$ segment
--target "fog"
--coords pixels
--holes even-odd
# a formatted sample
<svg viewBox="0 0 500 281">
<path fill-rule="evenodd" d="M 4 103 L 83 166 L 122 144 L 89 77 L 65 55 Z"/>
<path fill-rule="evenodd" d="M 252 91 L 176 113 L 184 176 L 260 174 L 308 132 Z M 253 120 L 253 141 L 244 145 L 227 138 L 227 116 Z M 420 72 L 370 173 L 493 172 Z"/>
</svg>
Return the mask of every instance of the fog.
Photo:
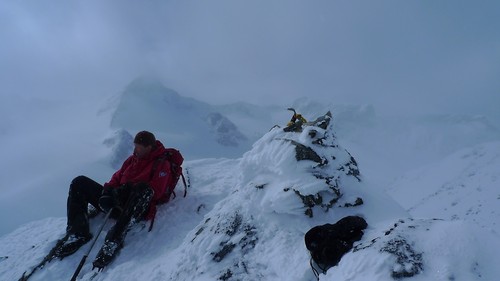
<svg viewBox="0 0 500 281">
<path fill-rule="evenodd" d="M 0 84 L 2 97 L 23 96 L 94 99 L 118 92 L 131 80 L 140 75 L 156 75 L 168 86 L 185 95 L 219 104 L 237 101 L 284 104 L 298 97 L 307 96 L 342 103 L 368 103 L 385 110 L 405 112 L 459 112 L 496 116 L 496 108 L 500 101 L 498 74 L 500 70 L 500 4 L 494 1 L 246 1 L 29 1 L 6 0 L 0 4 Z"/>
<path fill-rule="evenodd" d="M 451 113 L 483 115 L 496 122 L 500 122 L 498 107 L 500 103 L 500 4 L 496 1 L 300 1 L 239 1 L 227 0 L 205 1 L 117 1 L 71 1 L 5 0 L 0 2 L 0 146 L 1 212 L 16 211 L 28 204 L 35 204 L 36 197 L 22 202 L 13 193 L 21 194 L 25 189 L 38 187 L 38 182 L 59 184 L 56 198 L 49 202 L 40 202 L 35 212 L 45 215 L 41 206 L 50 205 L 50 210 L 65 210 L 64 199 L 69 181 L 81 171 L 81 166 L 104 154 L 102 141 L 109 128 L 106 117 L 96 115 L 107 103 L 109 98 L 123 90 L 128 83 L 139 76 L 154 76 L 182 95 L 215 104 L 222 104 L 244 101 L 260 105 L 277 104 L 285 108 L 297 98 L 307 96 L 317 100 L 338 103 L 373 105 L 379 113 Z M 97 175 L 102 182 L 110 175 L 105 171 Z"/>
</svg>

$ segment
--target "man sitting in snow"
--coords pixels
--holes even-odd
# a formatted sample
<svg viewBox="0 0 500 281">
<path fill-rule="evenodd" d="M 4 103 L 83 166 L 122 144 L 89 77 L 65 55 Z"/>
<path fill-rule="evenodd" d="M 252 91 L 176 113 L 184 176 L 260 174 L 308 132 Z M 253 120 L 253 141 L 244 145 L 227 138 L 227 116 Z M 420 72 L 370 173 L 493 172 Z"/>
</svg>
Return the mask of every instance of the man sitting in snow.
<svg viewBox="0 0 500 281">
<path fill-rule="evenodd" d="M 85 176 L 77 176 L 71 183 L 67 203 L 67 222 L 66 235 L 57 243 L 55 251 L 57 257 L 63 258 L 74 253 L 92 238 L 89 228 L 89 223 L 87 207 L 89 203 L 97 209 L 107 213 L 111 211 L 111 217 L 116 219 L 116 223 L 106 235 L 105 242 L 93 263 L 94 267 L 101 269 L 111 262 L 123 245 L 126 234 L 132 225 L 142 219 L 153 219 L 156 211 L 156 203 L 163 194 L 170 169 L 168 161 L 156 161 L 166 150 L 162 143 L 156 139 L 154 135 L 147 131 L 141 131 L 134 138 L 134 153 L 123 164 L 119 171 L 114 173 L 110 181 L 102 185 Z"/>
</svg>

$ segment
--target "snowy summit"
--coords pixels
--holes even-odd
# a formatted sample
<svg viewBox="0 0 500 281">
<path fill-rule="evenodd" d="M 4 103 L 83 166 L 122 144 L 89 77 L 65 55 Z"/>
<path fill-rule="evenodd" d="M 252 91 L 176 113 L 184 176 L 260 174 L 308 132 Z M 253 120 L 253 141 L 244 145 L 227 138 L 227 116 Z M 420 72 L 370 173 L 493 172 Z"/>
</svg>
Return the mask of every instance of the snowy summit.
<svg viewBox="0 0 500 281">
<path fill-rule="evenodd" d="M 184 166 L 190 185 L 187 197 L 178 196 L 168 204 L 159 207 L 154 229 L 149 233 L 147 222 L 131 230 L 125 241 L 126 246 L 113 263 L 96 275 L 89 263 L 85 264 L 78 280 L 143 280 L 153 281 L 174 280 L 295 280 L 302 281 L 317 280 L 310 266 L 310 255 L 304 244 L 304 235 L 312 227 L 328 223 L 334 223 L 347 216 L 359 216 L 365 219 L 368 225 L 362 237 L 338 264 L 318 276 L 321 281 L 418 280 L 496 280 L 500 274 L 497 266 L 499 243 L 494 234 L 464 221 L 452 221 L 430 218 L 413 218 L 397 203 L 363 176 L 355 158 L 340 144 L 334 132 L 332 114 L 327 114 L 295 130 L 272 129 L 261 138 L 239 159 L 206 159 L 187 161 Z M 0 238 L 0 280 L 18 280 L 26 270 L 38 263 L 64 233 L 65 217 L 44 219 L 27 224 L 13 232 Z M 29 280 L 69 280 L 83 255 L 90 245 L 86 245 L 72 256 L 51 262 L 32 276 Z M 91 221 L 92 231 L 96 232 L 104 218 L 100 215 Z M 101 245 L 109 224 L 104 229 L 96 244 Z M 95 247 L 88 257 L 93 258 L 99 247 Z"/>
</svg>

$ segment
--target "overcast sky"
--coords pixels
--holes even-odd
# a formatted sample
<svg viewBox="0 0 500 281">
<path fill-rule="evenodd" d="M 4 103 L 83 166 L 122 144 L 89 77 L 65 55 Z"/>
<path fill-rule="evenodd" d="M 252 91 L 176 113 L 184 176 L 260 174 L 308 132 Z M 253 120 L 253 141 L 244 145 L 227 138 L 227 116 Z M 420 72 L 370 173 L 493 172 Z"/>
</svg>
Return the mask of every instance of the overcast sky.
<svg viewBox="0 0 500 281">
<path fill-rule="evenodd" d="M 269 103 L 286 104 L 302 95 L 339 103 L 368 103 L 385 110 L 437 112 L 460 112 L 491 115 L 497 113 L 500 102 L 500 1 L 429 0 L 425 1 L 335 1 L 261 0 L 253 1 L 223 0 L 211 1 L 161 0 L 129 1 L 1 0 L 0 5 L 0 97 L 32 96 L 62 99 L 74 97 L 92 99 L 111 95 L 123 89 L 131 80 L 140 75 L 156 75 L 168 86 L 181 94 L 216 104 L 243 101 L 260 104 Z"/>
</svg>

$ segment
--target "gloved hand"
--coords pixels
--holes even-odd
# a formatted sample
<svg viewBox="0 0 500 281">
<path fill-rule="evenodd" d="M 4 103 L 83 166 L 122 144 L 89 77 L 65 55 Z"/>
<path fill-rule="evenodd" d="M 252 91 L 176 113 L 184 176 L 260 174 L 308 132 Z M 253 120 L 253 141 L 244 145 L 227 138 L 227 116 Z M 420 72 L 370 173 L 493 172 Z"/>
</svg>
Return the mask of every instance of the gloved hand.
<svg viewBox="0 0 500 281">
<path fill-rule="evenodd" d="M 122 185 L 117 188 L 119 194 L 120 193 L 126 193 L 130 192 L 130 191 L 134 186 L 134 184 L 130 183 L 126 183 Z"/>
<path fill-rule="evenodd" d="M 99 199 L 99 206 L 103 212 L 109 212 L 110 210 L 118 205 L 118 199 L 117 192 L 115 188 L 107 187 L 103 190 L 101 197 Z"/>
</svg>

